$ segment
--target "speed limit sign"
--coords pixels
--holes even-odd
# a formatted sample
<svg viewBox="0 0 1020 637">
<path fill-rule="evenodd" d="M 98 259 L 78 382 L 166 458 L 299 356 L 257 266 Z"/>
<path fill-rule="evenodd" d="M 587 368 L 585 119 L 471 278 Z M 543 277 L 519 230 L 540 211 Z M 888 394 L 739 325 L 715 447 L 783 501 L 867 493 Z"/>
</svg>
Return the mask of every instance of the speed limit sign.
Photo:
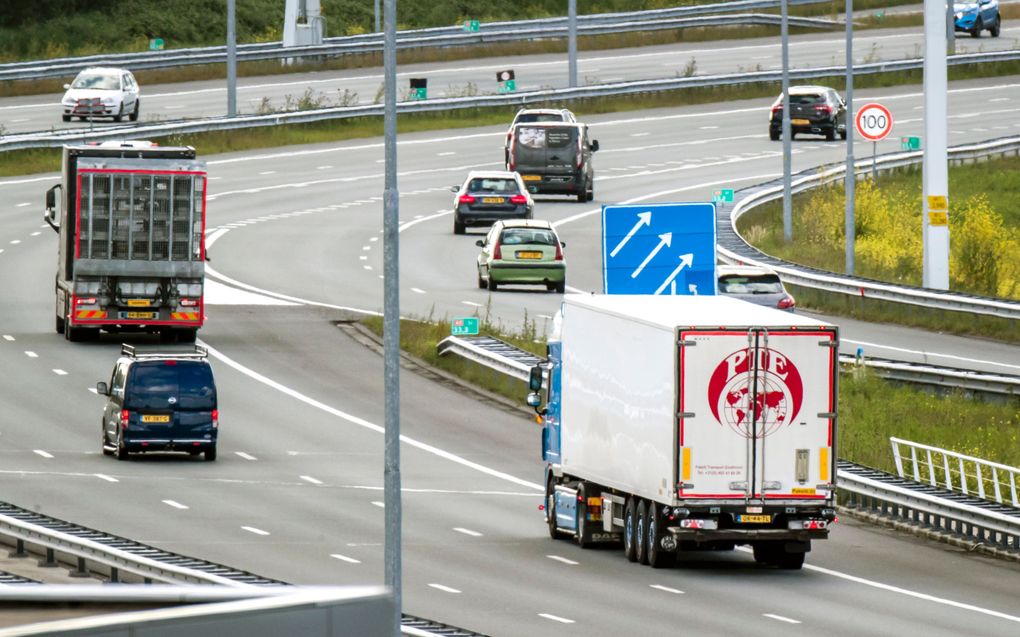
<svg viewBox="0 0 1020 637">
<path fill-rule="evenodd" d="M 856 113 L 855 120 L 856 130 L 865 140 L 875 142 L 882 140 L 889 134 L 893 126 L 893 118 L 891 112 L 881 104 L 875 103 L 869 103 L 862 106 Z"/>
</svg>

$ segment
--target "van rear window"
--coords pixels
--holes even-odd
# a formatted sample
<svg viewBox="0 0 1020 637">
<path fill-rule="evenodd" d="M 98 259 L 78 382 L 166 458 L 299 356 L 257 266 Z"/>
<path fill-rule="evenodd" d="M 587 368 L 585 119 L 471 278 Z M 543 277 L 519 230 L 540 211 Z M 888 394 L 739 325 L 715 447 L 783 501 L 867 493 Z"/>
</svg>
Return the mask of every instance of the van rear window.
<svg viewBox="0 0 1020 637">
<path fill-rule="evenodd" d="M 179 408 L 193 410 L 210 410 L 215 408 L 216 394 L 211 369 L 207 364 L 194 361 L 183 361 L 177 360 L 171 365 L 166 361 L 139 362 L 132 366 L 125 395 L 125 408 L 131 410 Z"/>
</svg>

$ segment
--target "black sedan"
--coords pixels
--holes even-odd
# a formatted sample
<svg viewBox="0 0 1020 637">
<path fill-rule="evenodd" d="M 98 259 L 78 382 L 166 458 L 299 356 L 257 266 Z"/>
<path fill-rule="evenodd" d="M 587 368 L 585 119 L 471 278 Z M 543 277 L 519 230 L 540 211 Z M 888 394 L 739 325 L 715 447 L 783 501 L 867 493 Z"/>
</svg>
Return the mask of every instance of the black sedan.
<svg viewBox="0 0 1020 637">
<path fill-rule="evenodd" d="M 843 141 L 847 138 L 846 124 L 846 105 L 842 98 L 834 89 L 820 86 L 790 86 L 790 101 L 791 141 L 799 133 L 824 135 L 827 141 L 834 141 L 837 133 Z M 782 129 L 783 97 L 781 93 L 771 106 L 769 121 L 769 136 L 772 141 L 780 140 Z"/>
<path fill-rule="evenodd" d="M 519 173 L 508 171 L 472 171 L 467 177 L 461 187 L 454 186 L 450 189 L 455 193 L 453 205 L 455 234 L 464 234 L 468 226 L 488 226 L 498 220 L 511 219 L 532 219 L 534 203 Z"/>
</svg>

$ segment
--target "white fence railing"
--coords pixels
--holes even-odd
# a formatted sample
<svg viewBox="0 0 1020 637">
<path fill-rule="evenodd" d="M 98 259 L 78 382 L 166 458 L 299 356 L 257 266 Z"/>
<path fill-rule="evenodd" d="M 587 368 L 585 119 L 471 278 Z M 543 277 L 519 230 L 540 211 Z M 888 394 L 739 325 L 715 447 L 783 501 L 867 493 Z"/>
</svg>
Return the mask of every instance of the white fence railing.
<svg viewBox="0 0 1020 637">
<path fill-rule="evenodd" d="M 898 475 L 934 486 L 1019 508 L 1018 485 L 1020 481 L 1020 469 L 960 453 L 892 437 L 890 439 Z"/>
</svg>

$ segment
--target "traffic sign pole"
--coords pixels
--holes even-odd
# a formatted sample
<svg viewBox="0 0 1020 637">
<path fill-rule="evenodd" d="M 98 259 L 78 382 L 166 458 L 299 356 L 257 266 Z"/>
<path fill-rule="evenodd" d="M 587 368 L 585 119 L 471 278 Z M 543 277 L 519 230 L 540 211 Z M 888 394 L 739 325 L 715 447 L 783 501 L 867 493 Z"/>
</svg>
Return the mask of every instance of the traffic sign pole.
<svg viewBox="0 0 1020 637">
<path fill-rule="evenodd" d="M 925 287 L 945 290 L 949 288 L 949 254 L 950 236 L 948 220 L 947 105 L 947 86 L 945 4 L 943 0 L 924 0 L 924 33 L 925 51 L 923 72 L 924 104 L 923 195 L 923 283 Z M 940 204 L 941 211 L 932 203 Z"/>
<path fill-rule="evenodd" d="M 845 203 L 845 269 L 847 275 L 852 276 L 855 268 L 855 188 L 854 127 L 848 124 L 854 119 L 853 94 L 853 12 L 853 0 L 846 0 L 846 105 L 846 119 L 845 123 L 846 135 Z"/>
</svg>

